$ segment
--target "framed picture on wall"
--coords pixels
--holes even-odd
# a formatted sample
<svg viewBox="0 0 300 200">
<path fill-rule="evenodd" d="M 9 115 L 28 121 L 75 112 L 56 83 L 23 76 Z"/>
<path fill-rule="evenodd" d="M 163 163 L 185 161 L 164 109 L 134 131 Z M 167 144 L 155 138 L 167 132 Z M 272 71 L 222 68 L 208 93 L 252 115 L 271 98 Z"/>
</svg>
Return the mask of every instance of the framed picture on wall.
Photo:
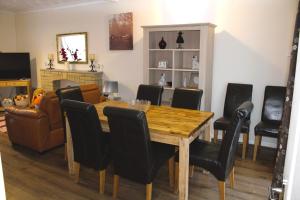
<svg viewBox="0 0 300 200">
<path fill-rule="evenodd" d="M 73 33 L 59 34 L 56 36 L 57 42 L 57 59 L 58 63 L 63 63 L 67 62 L 79 64 L 86 64 L 88 63 L 88 59 L 87 57 L 88 53 L 87 49 L 87 32 L 80 32 L 78 33 Z"/>
<path fill-rule="evenodd" d="M 133 50 L 133 16 L 132 12 L 128 12 L 130 13 L 126 13 L 116 14 L 112 16 L 112 17 L 109 21 L 109 46 L 110 50 Z"/>
</svg>

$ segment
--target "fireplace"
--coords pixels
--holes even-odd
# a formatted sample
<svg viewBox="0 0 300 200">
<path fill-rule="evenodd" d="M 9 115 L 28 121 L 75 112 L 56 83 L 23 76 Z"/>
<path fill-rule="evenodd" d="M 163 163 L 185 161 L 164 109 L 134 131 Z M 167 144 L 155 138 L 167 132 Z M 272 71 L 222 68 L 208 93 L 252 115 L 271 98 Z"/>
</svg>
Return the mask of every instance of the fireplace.
<svg viewBox="0 0 300 200">
<path fill-rule="evenodd" d="M 40 70 L 41 78 L 41 85 L 44 90 L 49 91 L 56 91 L 56 89 L 69 86 L 75 86 L 89 84 L 97 84 L 102 92 L 102 77 L 103 73 L 101 72 L 76 71 L 62 70 L 52 70 L 42 69 Z"/>
</svg>

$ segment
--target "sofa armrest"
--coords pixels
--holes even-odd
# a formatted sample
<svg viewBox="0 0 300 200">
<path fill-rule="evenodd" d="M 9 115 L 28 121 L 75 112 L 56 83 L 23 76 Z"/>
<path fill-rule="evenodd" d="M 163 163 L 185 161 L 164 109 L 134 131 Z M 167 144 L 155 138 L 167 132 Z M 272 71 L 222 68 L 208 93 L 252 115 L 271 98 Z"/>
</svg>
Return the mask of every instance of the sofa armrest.
<svg viewBox="0 0 300 200">
<path fill-rule="evenodd" d="M 5 111 L 10 114 L 17 115 L 21 117 L 23 116 L 23 117 L 36 119 L 40 119 L 44 117 L 47 118 L 47 114 L 42 111 L 34 109 L 28 108 L 20 108 L 13 106 L 6 108 L 6 110 Z"/>
</svg>

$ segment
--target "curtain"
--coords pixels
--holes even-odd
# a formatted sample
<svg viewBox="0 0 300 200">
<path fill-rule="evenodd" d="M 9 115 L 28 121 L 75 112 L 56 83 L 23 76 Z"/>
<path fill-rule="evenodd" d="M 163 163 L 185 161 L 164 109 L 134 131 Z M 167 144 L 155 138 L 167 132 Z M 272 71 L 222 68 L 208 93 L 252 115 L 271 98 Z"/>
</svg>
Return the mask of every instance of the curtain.
<svg viewBox="0 0 300 200">
<path fill-rule="evenodd" d="M 298 9 L 295 26 L 293 40 L 291 56 L 289 75 L 288 79 L 287 88 L 286 99 L 284 107 L 283 117 L 282 120 L 282 124 L 279 130 L 278 146 L 277 151 L 276 160 L 270 192 L 269 199 L 281 199 L 283 196 L 283 174 L 286 152 L 288 137 L 290 118 L 292 102 L 293 97 L 294 83 L 296 67 L 298 47 L 299 38 L 300 22 L 300 4 L 298 4 Z M 277 192 L 282 188 L 282 192 Z"/>
</svg>

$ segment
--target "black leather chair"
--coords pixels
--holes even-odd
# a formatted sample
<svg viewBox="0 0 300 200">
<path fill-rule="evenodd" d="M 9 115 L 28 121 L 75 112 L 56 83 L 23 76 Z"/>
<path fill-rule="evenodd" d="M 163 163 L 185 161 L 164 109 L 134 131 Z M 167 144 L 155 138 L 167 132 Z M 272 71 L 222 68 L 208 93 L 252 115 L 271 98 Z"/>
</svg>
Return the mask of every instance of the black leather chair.
<svg viewBox="0 0 300 200">
<path fill-rule="evenodd" d="M 223 139 L 226 132 L 230 127 L 230 121 L 234 113 L 235 109 L 239 107 L 243 102 L 252 100 L 252 94 L 253 86 L 248 84 L 247 84 L 228 83 L 227 88 L 224 106 L 223 117 L 222 117 L 218 119 L 214 122 L 214 142 L 217 143 L 218 135 L 218 130 L 222 130 L 223 134 L 222 135 L 222 139 Z M 243 123 L 241 131 L 243 135 L 243 144 L 242 157 L 244 160 L 246 156 L 246 152 L 249 138 L 250 120 L 250 115 L 249 115 L 244 123 Z"/>
<path fill-rule="evenodd" d="M 79 86 L 75 86 L 71 87 L 61 88 L 57 90 L 56 91 L 56 95 L 58 96 L 59 100 L 60 103 L 61 101 L 66 99 L 79 101 L 84 102 L 84 100 Z M 63 110 L 61 105 L 62 116 L 63 114 L 62 118 L 64 126 L 64 133 L 66 130 L 65 119 Z"/>
<path fill-rule="evenodd" d="M 256 161 L 258 147 L 260 146 L 262 137 L 269 137 L 276 138 L 278 137 L 279 129 L 280 126 L 282 121 L 282 117 L 285 99 L 286 93 L 286 87 L 276 86 L 266 86 L 265 89 L 263 106 L 262 110 L 261 121 L 256 125 L 255 130 L 255 142 L 253 156 L 253 161 Z"/>
<path fill-rule="evenodd" d="M 76 182 L 80 181 L 79 180 L 79 175 L 80 165 L 92 168 L 99 171 L 100 180 L 99 189 L 100 193 L 104 193 L 105 183 L 105 172 L 110 160 L 110 141 L 109 134 L 104 133 L 101 126 L 97 112 L 94 106 L 91 104 L 67 99 L 62 101 L 62 106 L 67 115 L 70 126 L 73 144 L 74 158 L 74 165 L 76 176 Z"/>
<path fill-rule="evenodd" d="M 234 163 L 240 135 L 243 122 L 245 121 L 250 114 L 253 108 L 253 104 L 249 101 L 248 101 L 241 104 L 234 112 L 230 121 L 230 127 L 224 137 L 221 144 L 216 144 L 197 139 L 190 144 L 190 164 L 200 167 L 212 173 L 219 182 L 220 200 L 225 200 L 225 181 L 230 174 L 230 185 L 232 189 L 234 185 Z M 178 164 L 176 164 L 176 177 L 178 176 Z M 176 178 L 176 189 L 178 188 L 178 178 Z M 176 157 L 178 158 L 178 154 Z"/>
<path fill-rule="evenodd" d="M 71 87 L 67 87 L 56 90 L 56 95 L 58 96 L 60 104 L 63 100 L 65 100 L 66 99 L 79 101 L 84 102 L 84 100 L 79 86 L 73 86 Z M 66 138 L 66 124 L 64 111 L 61 104 L 61 109 L 62 119 L 64 131 L 65 136 Z M 67 146 L 65 143 L 65 158 L 67 161 Z"/>
<path fill-rule="evenodd" d="M 105 107 L 103 113 L 107 116 L 110 129 L 111 137 L 112 153 L 114 169 L 114 176 L 113 197 L 116 198 L 117 196 L 119 181 L 119 176 L 123 177 L 142 184 L 146 184 L 146 199 L 150 200 L 152 192 L 152 183 L 160 167 L 174 155 L 175 150 L 174 146 L 150 141 L 150 138 L 147 120 L 144 112 L 130 109 L 111 107 Z"/>
<path fill-rule="evenodd" d="M 141 84 L 138 88 L 137 95 L 136 99 L 141 100 L 147 100 L 151 102 L 151 105 L 161 105 L 162 94 L 163 92 L 163 87 L 161 86 L 150 85 L 146 85 Z"/>
<path fill-rule="evenodd" d="M 195 89 L 177 88 L 175 88 L 171 105 L 172 107 L 189 109 L 200 110 L 201 103 L 201 99 L 203 94 L 203 90 Z"/>
</svg>

